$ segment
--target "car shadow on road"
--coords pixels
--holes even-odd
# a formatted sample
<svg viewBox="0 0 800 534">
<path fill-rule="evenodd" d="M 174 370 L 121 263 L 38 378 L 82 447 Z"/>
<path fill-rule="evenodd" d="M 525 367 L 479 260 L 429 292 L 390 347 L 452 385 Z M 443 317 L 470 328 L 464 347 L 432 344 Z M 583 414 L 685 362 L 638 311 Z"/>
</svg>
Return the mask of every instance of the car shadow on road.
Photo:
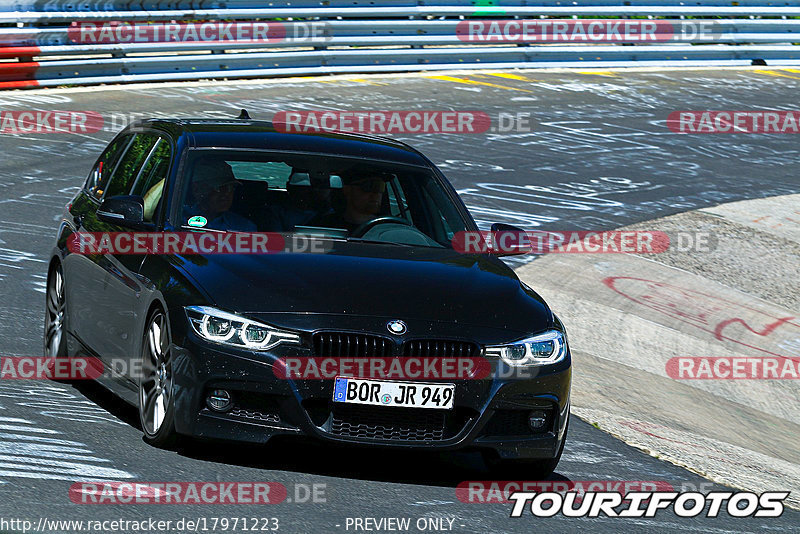
<svg viewBox="0 0 800 534">
<path fill-rule="evenodd" d="M 306 440 L 283 438 L 273 440 L 267 445 L 228 444 L 209 447 L 207 443 L 193 440 L 178 449 L 180 455 L 199 460 L 270 470 L 284 471 L 342 478 L 434 486 L 455 487 L 465 480 L 497 480 L 498 476 L 486 468 L 479 452 L 420 452 L 378 448 L 333 446 Z M 555 473 L 548 479 L 554 481 L 569 481 L 565 476 Z M 516 479 L 525 479 L 524 468 Z"/>
<path fill-rule="evenodd" d="M 81 395 L 123 422 L 137 429 L 141 429 L 138 412 L 135 408 L 131 406 L 96 382 L 92 381 L 76 381 L 71 383 L 72 387 Z"/>
</svg>

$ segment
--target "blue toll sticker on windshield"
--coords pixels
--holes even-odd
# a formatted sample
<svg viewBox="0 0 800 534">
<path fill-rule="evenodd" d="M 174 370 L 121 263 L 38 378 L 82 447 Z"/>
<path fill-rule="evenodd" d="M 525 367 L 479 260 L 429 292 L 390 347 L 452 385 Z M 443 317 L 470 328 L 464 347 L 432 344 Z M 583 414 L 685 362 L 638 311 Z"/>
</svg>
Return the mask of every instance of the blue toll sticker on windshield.
<svg viewBox="0 0 800 534">
<path fill-rule="evenodd" d="M 202 227 L 206 226 L 207 222 L 207 218 L 197 215 L 199 216 L 194 216 L 190 218 L 189 217 L 188 224 L 189 226 L 196 227 Z"/>
</svg>

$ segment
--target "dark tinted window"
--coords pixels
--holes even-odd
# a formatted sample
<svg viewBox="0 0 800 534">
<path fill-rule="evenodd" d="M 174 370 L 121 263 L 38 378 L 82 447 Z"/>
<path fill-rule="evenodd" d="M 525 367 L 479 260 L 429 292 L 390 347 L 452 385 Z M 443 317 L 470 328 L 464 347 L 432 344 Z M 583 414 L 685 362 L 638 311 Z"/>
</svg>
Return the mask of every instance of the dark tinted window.
<svg viewBox="0 0 800 534">
<path fill-rule="evenodd" d="M 108 197 L 127 194 L 147 158 L 155 144 L 159 140 L 157 136 L 150 134 L 137 134 L 117 166 L 107 188 L 106 196 Z"/>
<path fill-rule="evenodd" d="M 408 206 L 403 191 L 396 182 L 389 182 L 387 189 L 387 193 L 389 204 L 390 215 L 399 217 L 410 218 L 410 214 L 408 214 Z"/>
<path fill-rule="evenodd" d="M 156 209 L 163 195 L 167 175 L 169 171 L 172 153 L 169 142 L 165 139 L 159 139 L 157 144 L 150 154 L 149 158 L 144 165 L 129 194 L 142 196 L 144 200 L 144 219 L 149 222 L 153 221 Z"/>
<path fill-rule="evenodd" d="M 243 161 L 241 162 L 233 161 L 228 163 L 230 164 L 237 179 L 242 180 L 265 181 L 269 189 L 285 189 L 293 170 L 292 168 L 284 163 L 280 162 Z"/>
<path fill-rule="evenodd" d="M 109 145 L 102 155 L 89 177 L 86 184 L 86 191 L 94 198 L 99 199 L 103 196 L 110 177 L 119 158 L 131 140 L 132 135 L 128 134 L 117 138 Z"/>
<path fill-rule="evenodd" d="M 449 247 L 454 234 L 466 229 L 466 223 L 447 191 L 429 169 L 379 161 L 314 154 L 281 154 L 269 152 L 240 152 L 232 150 L 191 150 L 187 160 L 185 186 L 180 196 L 182 208 L 179 224 L 186 227 L 234 231 L 263 231 L 307 234 L 418 246 Z M 286 188 L 272 187 L 285 180 Z"/>
</svg>

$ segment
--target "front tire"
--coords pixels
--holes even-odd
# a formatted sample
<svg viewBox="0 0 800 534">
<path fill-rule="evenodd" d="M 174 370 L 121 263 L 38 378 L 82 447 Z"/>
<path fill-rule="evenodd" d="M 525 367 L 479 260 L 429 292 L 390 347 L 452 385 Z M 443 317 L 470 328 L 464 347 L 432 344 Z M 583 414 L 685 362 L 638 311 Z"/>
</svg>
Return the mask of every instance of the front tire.
<svg viewBox="0 0 800 534">
<path fill-rule="evenodd" d="M 174 423 L 173 374 L 171 352 L 171 341 L 166 314 L 159 307 L 151 313 L 144 332 L 142 347 L 142 374 L 139 384 L 139 410 L 140 420 L 145 440 L 152 445 L 161 448 L 168 448 L 174 445 L 177 439 Z"/>
<path fill-rule="evenodd" d="M 62 265 L 58 263 L 51 269 L 46 286 L 46 306 L 44 336 L 44 356 L 51 359 L 56 358 L 63 358 L 67 357 L 66 338 L 66 298 Z"/>
</svg>

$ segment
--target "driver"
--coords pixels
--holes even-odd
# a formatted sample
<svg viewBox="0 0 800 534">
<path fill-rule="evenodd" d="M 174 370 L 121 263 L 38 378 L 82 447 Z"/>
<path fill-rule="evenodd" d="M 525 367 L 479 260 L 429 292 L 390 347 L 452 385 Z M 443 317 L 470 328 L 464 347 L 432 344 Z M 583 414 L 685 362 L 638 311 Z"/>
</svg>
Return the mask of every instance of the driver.
<svg viewBox="0 0 800 534">
<path fill-rule="evenodd" d="M 195 200 L 195 204 L 186 208 L 186 213 L 193 218 L 199 216 L 204 220 L 202 226 L 216 230 L 252 232 L 256 231 L 256 224 L 231 210 L 236 188 L 240 183 L 235 178 L 231 166 L 224 161 L 204 156 L 195 163 L 192 184 L 192 192 Z"/>
<path fill-rule="evenodd" d="M 314 226 L 319 226 L 331 228 L 343 228 L 351 232 L 362 224 L 370 221 L 378 217 L 382 206 L 383 197 L 386 192 L 387 180 L 391 180 L 391 175 L 387 175 L 376 173 L 364 174 L 342 176 L 343 182 L 342 192 L 346 203 L 344 211 L 340 213 L 336 212 L 320 217 L 314 222 Z"/>
</svg>

